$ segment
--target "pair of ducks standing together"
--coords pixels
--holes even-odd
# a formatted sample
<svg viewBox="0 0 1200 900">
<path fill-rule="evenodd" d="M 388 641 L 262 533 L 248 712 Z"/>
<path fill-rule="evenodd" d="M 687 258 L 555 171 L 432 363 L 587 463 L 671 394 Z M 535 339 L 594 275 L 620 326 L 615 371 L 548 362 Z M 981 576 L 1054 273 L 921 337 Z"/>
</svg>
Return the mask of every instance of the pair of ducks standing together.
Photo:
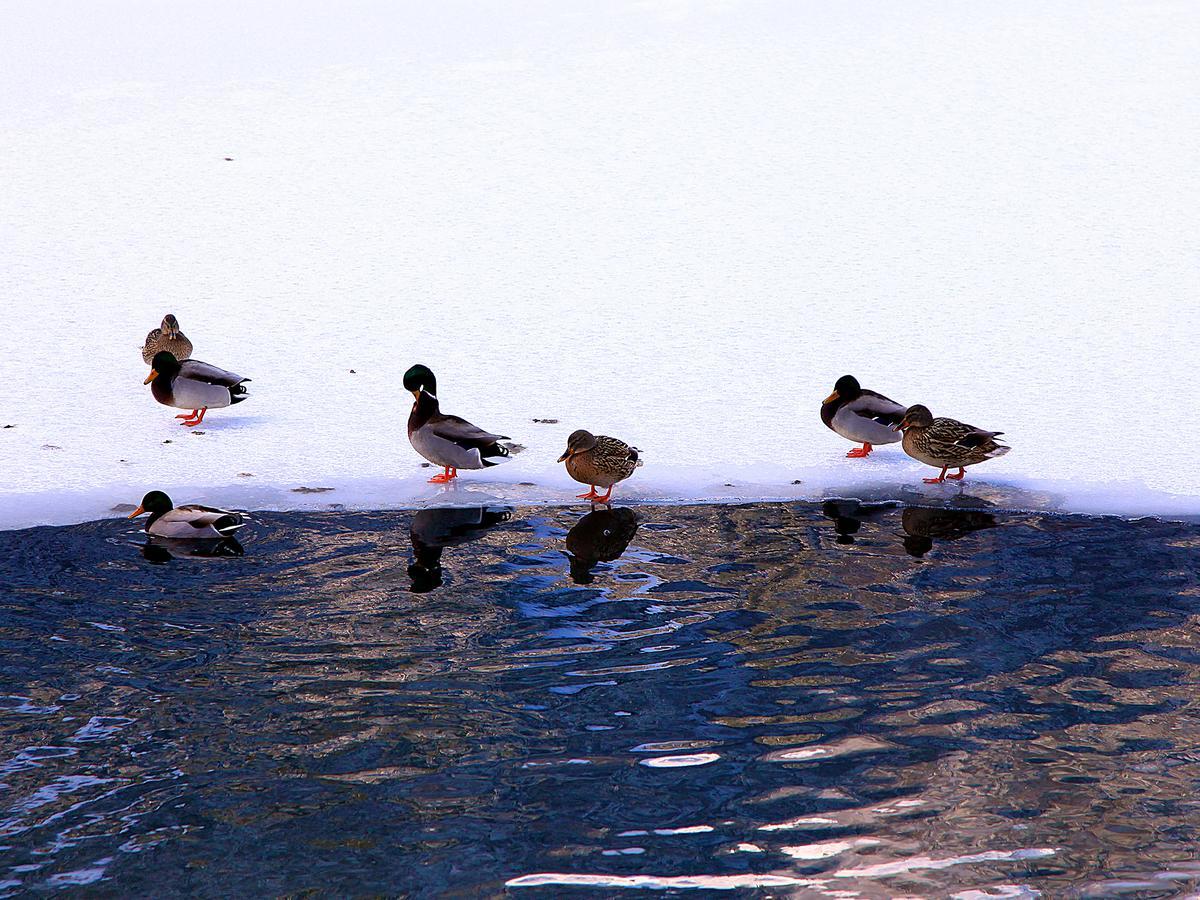
<svg viewBox="0 0 1200 900">
<path fill-rule="evenodd" d="M 874 391 L 863 389 L 852 375 L 840 377 L 832 394 L 822 402 L 821 419 L 833 431 L 862 446 L 847 453 L 848 458 L 866 458 L 875 445 L 902 441 L 907 455 L 941 470 L 938 477 L 923 479 L 929 484 L 964 478 L 965 467 L 1004 455 L 1011 449 L 995 440 L 1002 432 L 986 431 L 949 418 L 935 418 L 924 405 L 905 407 Z M 160 328 L 149 332 L 142 353 L 152 370 L 146 381 L 158 403 L 192 411 L 179 417 L 189 428 L 201 423 L 208 408 L 221 408 L 246 400 L 246 378 L 190 358 L 192 347 L 173 315 L 167 315 Z M 501 442 L 509 437 L 485 431 L 462 418 L 441 413 L 435 376 L 425 365 L 415 365 L 404 374 L 403 384 L 415 396 L 408 422 L 408 436 L 415 451 L 445 471 L 429 480 L 433 483 L 448 483 L 457 477 L 458 470 L 492 467 L 511 453 Z M 642 463 L 637 449 L 615 438 L 578 430 L 569 435 L 566 451 L 560 456 L 572 478 L 590 487 L 580 498 L 601 503 L 609 503 L 614 485 L 630 477 Z M 133 516 L 149 511 L 153 514 L 146 531 L 173 538 L 180 535 L 164 533 L 172 519 L 193 515 L 215 537 L 226 537 L 230 529 L 214 527 L 212 516 L 232 514 L 203 507 L 172 508 L 166 494 L 150 492 Z M 952 466 L 960 469 L 956 475 L 946 474 Z"/>
</svg>

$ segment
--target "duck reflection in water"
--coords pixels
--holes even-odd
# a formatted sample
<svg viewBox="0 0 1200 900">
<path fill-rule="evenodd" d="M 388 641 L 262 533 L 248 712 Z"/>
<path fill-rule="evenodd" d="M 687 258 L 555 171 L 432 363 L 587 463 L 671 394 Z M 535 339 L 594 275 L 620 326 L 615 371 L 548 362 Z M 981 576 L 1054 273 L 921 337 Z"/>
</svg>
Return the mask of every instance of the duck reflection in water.
<svg viewBox="0 0 1200 900">
<path fill-rule="evenodd" d="M 230 537 L 214 540 L 188 540 L 151 537 L 141 548 L 143 557 L 153 563 L 165 563 L 177 558 L 223 558 L 240 557 L 244 555 L 244 547 L 234 538 Z"/>
<path fill-rule="evenodd" d="M 569 559 L 571 578 L 577 584 L 591 584 L 595 577 L 592 570 L 599 562 L 610 562 L 620 558 L 635 535 L 638 528 L 638 517 L 632 509 L 625 507 L 596 509 L 580 518 L 565 537 L 566 553 Z"/>
<path fill-rule="evenodd" d="M 903 510 L 901 523 L 905 534 L 902 543 L 907 553 L 920 559 L 933 548 L 934 542 L 956 540 L 976 531 L 996 527 L 997 523 L 993 515 L 978 510 L 908 507 Z"/>
<path fill-rule="evenodd" d="M 444 548 L 463 544 L 476 539 L 484 532 L 510 519 L 513 509 L 506 507 L 450 507 L 422 509 L 414 514 L 410 527 L 410 538 L 415 556 L 408 568 L 412 593 L 426 593 L 443 585 L 443 573 L 440 561 Z"/>
<path fill-rule="evenodd" d="M 889 504 L 868 504 L 852 499 L 846 500 L 827 500 L 822 505 L 822 511 L 825 516 L 833 521 L 836 534 L 836 544 L 854 544 L 854 536 L 860 529 L 864 521 L 877 518 L 894 510 L 896 506 Z"/>
</svg>

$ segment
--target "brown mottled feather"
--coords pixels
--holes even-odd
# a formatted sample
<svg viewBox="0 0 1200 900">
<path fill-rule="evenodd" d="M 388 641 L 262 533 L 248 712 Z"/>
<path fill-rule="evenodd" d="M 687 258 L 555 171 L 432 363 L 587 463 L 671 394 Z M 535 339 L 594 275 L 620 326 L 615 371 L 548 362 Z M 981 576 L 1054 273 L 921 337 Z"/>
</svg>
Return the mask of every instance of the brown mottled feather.
<svg viewBox="0 0 1200 900">
<path fill-rule="evenodd" d="M 621 440 L 598 434 L 595 447 L 575 454 L 566 461 L 566 468 L 571 477 L 580 483 L 607 488 L 628 478 L 641 463 L 638 457 L 638 451 Z"/>
<path fill-rule="evenodd" d="M 155 355 L 161 351 L 169 351 L 180 361 L 190 359 L 193 349 L 192 342 L 180 331 L 178 338 L 165 338 L 161 327 L 154 329 L 148 333 L 142 352 L 143 359 L 147 365 L 151 365 Z"/>
<path fill-rule="evenodd" d="M 911 456 L 932 465 L 949 466 L 964 466 L 976 464 L 1008 452 L 1010 448 L 999 443 L 994 439 L 1003 432 L 988 432 L 971 425 L 948 418 L 938 416 L 929 427 L 910 427 L 904 432 L 903 449 Z"/>
</svg>

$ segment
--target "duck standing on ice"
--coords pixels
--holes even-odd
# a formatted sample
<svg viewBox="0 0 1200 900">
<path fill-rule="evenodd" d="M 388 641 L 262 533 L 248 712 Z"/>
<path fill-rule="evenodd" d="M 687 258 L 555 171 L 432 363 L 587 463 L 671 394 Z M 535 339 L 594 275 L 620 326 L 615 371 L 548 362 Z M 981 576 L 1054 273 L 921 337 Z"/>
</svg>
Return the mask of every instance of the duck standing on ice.
<svg viewBox="0 0 1200 900">
<path fill-rule="evenodd" d="M 176 318 L 173 314 L 167 314 L 163 319 L 160 327 L 152 330 L 148 333 L 142 350 L 143 359 L 147 364 L 151 364 L 156 354 L 161 351 L 167 351 L 173 354 L 177 360 L 186 360 L 190 358 L 193 350 L 192 342 L 183 334 Z"/>
<path fill-rule="evenodd" d="M 209 408 L 223 408 L 247 400 L 246 378 L 201 361 L 188 359 L 181 362 L 169 351 L 159 351 L 153 358 L 151 371 L 143 383 L 152 385 L 152 394 L 159 403 L 182 409 L 191 409 L 191 413 L 175 416 L 184 420 L 181 424 L 192 427 L 200 424 Z"/>
<path fill-rule="evenodd" d="M 848 458 L 865 458 L 872 452 L 873 445 L 895 443 L 901 439 L 894 428 L 903 418 L 906 407 L 874 391 L 863 389 L 854 376 L 844 375 L 835 382 L 834 390 L 821 404 L 821 418 L 825 425 L 835 432 L 853 442 L 861 443 L 862 447 L 847 451 Z"/>
<path fill-rule="evenodd" d="M 924 478 L 924 483 L 941 483 L 947 480 L 962 480 L 966 474 L 964 467 L 1002 456 L 1009 452 L 1011 448 L 994 440 L 1004 432 L 986 431 L 953 419 L 942 417 L 934 418 L 928 408 L 922 405 L 915 405 L 908 408 L 895 430 L 903 432 L 903 449 L 910 457 L 942 470 L 937 478 Z M 948 468 L 957 466 L 959 470 L 956 475 L 946 475 Z"/>
<path fill-rule="evenodd" d="M 442 414 L 437 394 L 436 378 L 431 370 L 422 365 L 414 365 L 404 374 L 403 386 L 414 395 L 415 400 L 408 421 L 408 435 L 413 448 L 427 460 L 443 468 L 444 472 L 429 479 L 431 483 L 447 483 L 457 477 L 458 469 L 480 469 L 493 466 L 509 456 L 509 450 L 499 444 L 499 440 L 510 440 L 507 436 L 487 432 L 457 416 Z"/>
<path fill-rule="evenodd" d="M 576 481 L 589 485 L 589 493 L 576 495 L 581 499 L 591 500 L 598 503 L 609 503 L 614 485 L 630 477 L 636 468 L 643 464 L 637 449 L 618 439 L 603 435 L 597 436 L 585 430 L 577 430 L 569 436 L 566 449 L 557 461 L 565 462 L 568 474 Z M 603 496 L 597 492 L 597 486 L 608 488 Z"/>
</svg>

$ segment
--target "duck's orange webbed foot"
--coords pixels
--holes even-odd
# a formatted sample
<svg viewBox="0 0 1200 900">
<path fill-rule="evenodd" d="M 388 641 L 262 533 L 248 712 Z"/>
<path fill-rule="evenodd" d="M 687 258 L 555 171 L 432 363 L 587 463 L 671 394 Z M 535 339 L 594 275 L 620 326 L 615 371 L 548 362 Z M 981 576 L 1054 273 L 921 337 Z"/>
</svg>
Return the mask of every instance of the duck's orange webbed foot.
<svg viewBox="0 0 1200 900">
<path fill-rule="evenodd" d="M 865 442 L 861 448 L 856 448 L 851 450 L 846 453 L 846 458 L 866 458 L 871 453 L 873 448 L 871 444 Z"/>
<path fill-rule="evenodd" d="M 613 486 L 610 486 L 604 495 L 597 494 L 592 498 L 594 503 L 608 503 L 610 502 Z"/>
<path fill-rule="evenodd" d="M 444 467 L 444 472 L 429 479 L 429 483 L 442 484 L 448 483 L 458 476 L 456 468 L 450 467 Z"/>
<path fill-rule="evenodd" d="M 596 491 L 595 486 L 590 486 L 589 491 L 585 494 L 576 495 L 578 499 L 594 500 L 600 496 Z"/>
<path fill-rule="evenodd" d="M 202 423 L 207 410 L 206 407 L 199 410 L 198 416 L 193 412 L 192 416 L 185 418 L 181 424 L 188 427 L 194 427 Z"/>
<path fill-rule="evenodd" d="M 191 419 L 199 417 L 199 409 L 193 409 L 190 413 L 179 414 L 174 417 L 180 419 Z"/>
<path fill-rule="evenodd" d="M 928 484 L 934 484 L 943 483 L 946 478 L 946 473 L 949 467 L 943 467 L 938 477 L 934 478 L 924 478 L 923 481 Z"/>
<path fill-rule="evenodd" d="M 959 472 L 955 475 L 949 475 L 945 476 L 947 480 L 962 480 L 965 476 L 965 468 L 959 466 Z"/>
</svg>

